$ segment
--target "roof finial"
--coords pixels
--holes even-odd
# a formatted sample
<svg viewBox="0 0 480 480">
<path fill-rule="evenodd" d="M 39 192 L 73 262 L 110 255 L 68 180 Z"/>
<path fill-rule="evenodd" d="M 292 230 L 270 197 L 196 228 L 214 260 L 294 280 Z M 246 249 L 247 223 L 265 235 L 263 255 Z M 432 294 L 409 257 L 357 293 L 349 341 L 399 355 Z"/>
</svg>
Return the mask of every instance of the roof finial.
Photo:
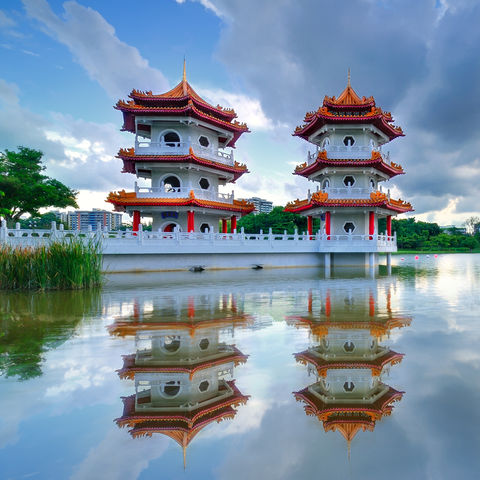
<svg viewBox="0 0 480 480">
<path fill-rule="evenodd" d="M 183 75 L 182 79 L 183 93 L 185 95 L 187 95 L 187 90 L 186 71 L 186 59 L 184 55 L 183 70 Z"/>
<path fill-rule="evenodd" d="M 186 470 L 186 447 L 184 444 L 183 449 L 183 460 L 184 470 Z"/>
<path fill-rule="evenodd" d="M 347 86 L 350 87 L 351 87 L 351 79 L 350 68 L 348 68 L 348 81 Z"/>
</svg>

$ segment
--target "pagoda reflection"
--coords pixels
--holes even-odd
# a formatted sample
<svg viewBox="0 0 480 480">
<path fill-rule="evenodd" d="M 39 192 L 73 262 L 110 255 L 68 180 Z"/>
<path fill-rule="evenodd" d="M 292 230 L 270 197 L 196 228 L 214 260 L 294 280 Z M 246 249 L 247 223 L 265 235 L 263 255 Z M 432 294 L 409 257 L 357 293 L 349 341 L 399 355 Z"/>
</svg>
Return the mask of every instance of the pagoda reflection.
<svg viewBox="0 0 480 480">
<path fill-rule="evenodd" d="M 303 315 L 287 317 L 287 322 L 299 328 L 308 328 L 315 344 L 307 350 L 294 354 L 297 361 L 307 366 L 308 373 L 315 376 L 316 382 L 294 393 L 296 400 L 303 403 L 306 414 L 317 417 L 322 423 L 325 431 L 338 431 L 346 439 L 349 453 L 351 442 L 359 431 L 373 431 L 377 421 L 391 414 L 394 402 L 400 401 L 404 393 L 384 383 L 391 366 L 400 363 L 404 355 L 396 352 L 382 344 L 393 329 L 405 327 L 411 324 L 411 318 L 393 315 L 391 305 L 392 285 L 388 284 L 384 295 L 378 288 L 360 292 L 346 291 L 341 289 L 329 290 L 315 295 L 311 291 L 308 296 L 306 311 Z"/>
<path fill-rule="evenodd" d="M 151 436 L 155 433 L 166 435 L 178 443 L 183 450 L 185 463 L 186 448 L 200 431 L 212 423 L 235 418 L 237 407 L 246 403 L 249 397 L 240 392 L 232 378 L 235 367 L 246 362 L 248 357 L 235 347 L 222 341 L 222 337 L 233 335 L 234 328 L 250 325 L 251 317 L 238 312 L 235 295 L 217 296 L 212 304 L 197 296 L 166 298 L 165 303 L 174 303 L 177 308 L 169 309 L 164 306 L 156 310 L 150 305 L 135 303 L 132 316 L 118 318 L 109 328 L 111 334 L 119 336 L 135 335 L 136 353 L 123 356 L 123 366 L 118 372 L 120 378 L 135 380 L 135 394 L 122 398 L 124 406 L 122 417 L 116 419 L 117 426 L 128 428 L 132 437 Z"/>
</svg>

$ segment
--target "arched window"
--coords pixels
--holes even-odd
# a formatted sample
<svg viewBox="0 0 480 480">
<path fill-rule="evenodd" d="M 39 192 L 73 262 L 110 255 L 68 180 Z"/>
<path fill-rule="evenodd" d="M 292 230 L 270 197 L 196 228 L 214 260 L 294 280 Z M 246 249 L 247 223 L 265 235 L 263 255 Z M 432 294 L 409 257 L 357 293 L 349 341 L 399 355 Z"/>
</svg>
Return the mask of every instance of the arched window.
<svg viewBox="0 0 480 480">
<path fill-rule="evenodd" d="M 326 137 L 322 143 L 322 148 L 327 149 L 330 144 L 330 141 L 328 137 L 327 138 Z"/>
<path fill-rule="evenodd" d="M 327 177 L 322 183 L 322 189 L 328 189 L 330 186 L 330 181 Z"/>
<path fill-rule="evenodd" d="M 167 131 L 169 132 L 165 132 L 162 136 L 162 142 L 166 144 L 167 146 L 172 147 L 178 147 L 180 142 L 180 138 L 178 134 L 176 132 L 172 131 Z"/>
<path fill-rule="evenodd" d="M 166 193 L 173 192 L 178 192 L 181 186 L 179 178 L 173 175 L 168 175 L 170 176 L 165 177 L 162 182 L 163 191 Z"/>
<path fill-rule="evenodd" d="M 376 183 L 374 179 L 372 178 L 370 178 L 369 182 L 371 189 L 375 189 L 376 187 Z"/>
</svg>

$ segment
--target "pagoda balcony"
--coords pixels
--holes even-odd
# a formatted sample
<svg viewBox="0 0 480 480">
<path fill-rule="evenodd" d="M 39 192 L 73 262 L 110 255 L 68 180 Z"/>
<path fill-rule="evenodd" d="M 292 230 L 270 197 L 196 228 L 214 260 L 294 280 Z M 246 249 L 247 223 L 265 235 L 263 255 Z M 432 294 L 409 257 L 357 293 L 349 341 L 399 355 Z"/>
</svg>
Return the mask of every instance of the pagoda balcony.
<svg viewBox="0 0 480 480">
<path fill-rule="evenodd" d="M 135 141 L 135 154 L 140 155 L 188 155 L 191 147 L 194 153 L 194 154 L 200 157 L 217 162 L 230 166 L 234 166 L 234 156 L 233 152 L 227 153 L 211 147 L 205 147 L 197 143 L 189 142 L 153 142 L 138 140 Z"/>
<path fill-rule="evenodd" d="M 373 151 L 377 151 L 381 152 L 385 163 L 390 164 L 389 152 L 383 154 L 380 147 L 377 148 L 369 146 L 346 146 L 342 145 L 340 146 L 330 145 L 325 148 L 328 159 L 370 159 Z M 307 152 L 307 164 L 310 165 L 316 161 L 319 149 L 314 152 Z"/>
<path fill-rule="evenodd" d="M 187 187 L 171 187 L 167 192 L 164 187 L 146 187 L 135 185 L 135 191 L 137 198 L 167 198 L 171 199 L 180 198 L 188 198 L 193 191 L 195 198 L 224 203 L 233 204 L 234 196 L 233 190 L 231 194 L 218 192 L 213 190 L 198 189 Z"/>
<path fill-rule="evenodd" d="M 376 191 L 376 189 L 370 187 L 366 188 L 356 187 L 346 186 L 348 187 L 327 187 L 321 190 L 328 194 L 328 198 L 349 199 L 356 199 L 369 198 L 371 193 Z"/>
</svg>

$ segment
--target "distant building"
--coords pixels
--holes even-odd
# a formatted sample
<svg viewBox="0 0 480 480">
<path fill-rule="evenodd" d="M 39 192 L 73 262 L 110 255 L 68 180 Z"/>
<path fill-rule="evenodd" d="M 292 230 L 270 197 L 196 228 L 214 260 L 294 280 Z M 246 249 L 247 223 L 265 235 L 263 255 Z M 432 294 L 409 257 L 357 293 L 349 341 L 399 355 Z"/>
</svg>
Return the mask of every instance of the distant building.
<svg viewBox="0 0 480 480">
<path fill-rule="evenodd" d="M 92 230 L 96 230 L 99 223 L 102 228 L 107 227 L 108 230 L 116 230 L 120 228 L 122 224 L 122 213 L 115 213 L 99 209 L 94 209 L 90 211 L 77 210 L 72 212 L 67 212 L 67 221 L 69 229 L 76 230 L 88 230 L 89 226 L 91 226 Z"/>
<path fill-rule="evenodd" d="M 63 212 L 56 210 L 54 210 L 50 212 L 50 213 L 54 214 L 59 222 L 66 224 L 68 224 L 68 216 L 67 212 Z"/>
<path fill-rule="evenodd" d="M 440 226 L 442 233 L 451 234 L 453 234 L 466 235 L 467 233 L 466 227 L 457 227 L 454 225 L 449 225 L 445 226 Z"/>
<path fill-rule="evenodd" d="M 273 209 L 273 202 L 262 199 L 258 197 L 250 197 L 252 198 L 243 199 L 252 204 L 256 207 L 255 208 L 254 214 L 263 213 L 270 213 Z"/>
</svg>

